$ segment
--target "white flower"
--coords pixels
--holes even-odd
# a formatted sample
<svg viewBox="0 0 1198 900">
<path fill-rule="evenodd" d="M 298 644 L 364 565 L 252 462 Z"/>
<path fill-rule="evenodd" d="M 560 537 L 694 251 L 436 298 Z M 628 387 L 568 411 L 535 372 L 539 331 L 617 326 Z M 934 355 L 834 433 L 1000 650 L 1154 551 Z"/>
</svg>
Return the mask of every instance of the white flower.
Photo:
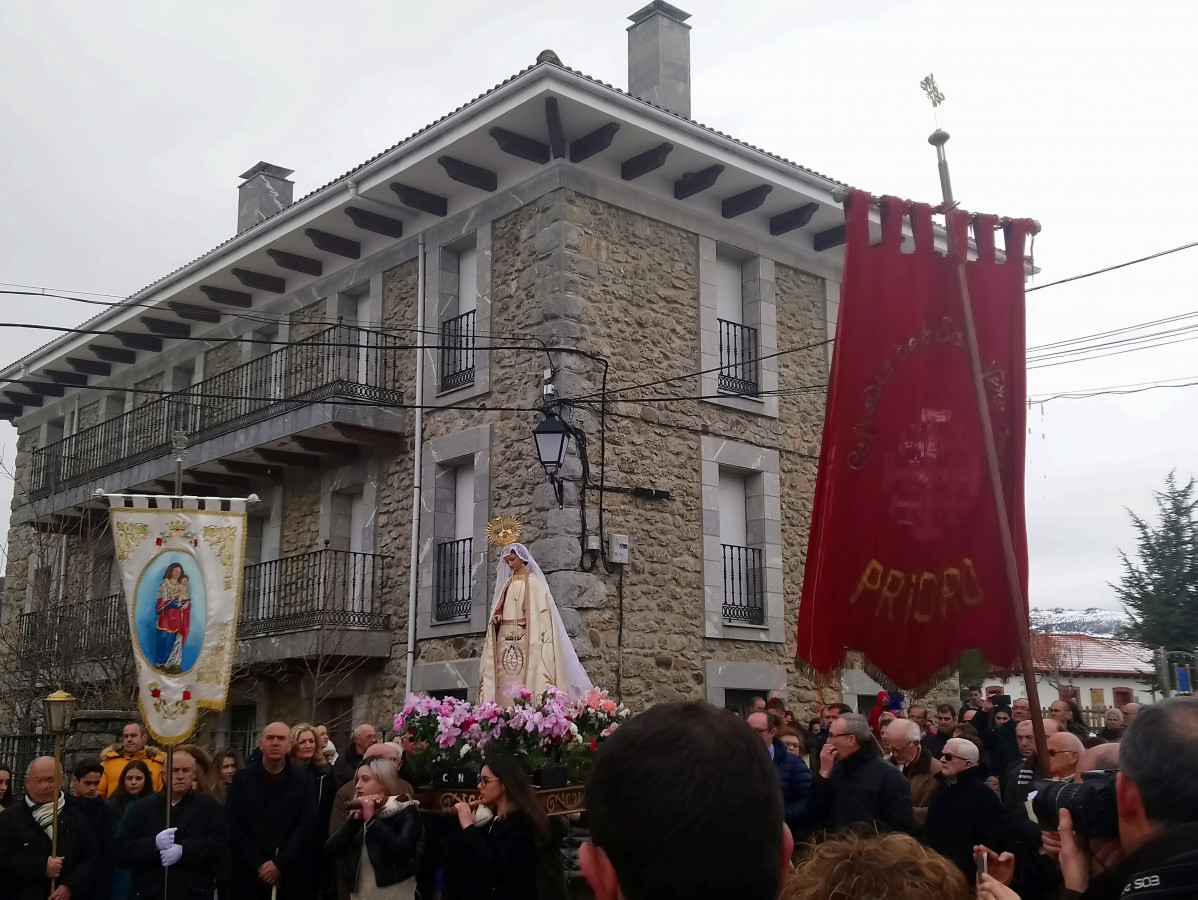
<svg viewBox="0 0 1198 900">
<path fill-rule="evenodd" d="M 463 743 L 460 750 L 460 756 L 463 757 L 467 756 L 471 748 L 469 744 Z"/>
</svg>

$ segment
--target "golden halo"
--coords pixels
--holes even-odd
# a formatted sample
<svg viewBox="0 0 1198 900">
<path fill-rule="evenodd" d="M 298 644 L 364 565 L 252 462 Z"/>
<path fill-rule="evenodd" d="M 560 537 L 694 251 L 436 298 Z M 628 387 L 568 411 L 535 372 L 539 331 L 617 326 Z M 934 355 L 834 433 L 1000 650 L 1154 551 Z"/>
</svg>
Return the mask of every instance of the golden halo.
<svg viewBox="0 0 1198 900">
<path fill-rule="evenodd" d="M 502 547 L 518 542 L 522 533 L 522 528 L 518 518 L 514 516 L 498 516 L 489 523 L 487 529 L 487 539 L 493 546 Z"/>
</svg>

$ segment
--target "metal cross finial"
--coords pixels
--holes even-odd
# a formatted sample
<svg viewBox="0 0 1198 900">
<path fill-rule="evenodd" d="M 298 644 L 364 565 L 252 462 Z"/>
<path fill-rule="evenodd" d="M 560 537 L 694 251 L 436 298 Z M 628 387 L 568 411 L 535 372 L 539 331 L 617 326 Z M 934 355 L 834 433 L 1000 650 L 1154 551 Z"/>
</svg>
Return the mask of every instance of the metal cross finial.
<svg viewBox="0 0 1198 900">
<path fill-rule="evenodd" d="M 920 82 L 920 86 L 925 92 L 931 101 L 934 108 L 938 107 L 945 99 L 944 95 L 937 87 L 933 74 L 929 73 L 927 77 Z"/>
</svg>

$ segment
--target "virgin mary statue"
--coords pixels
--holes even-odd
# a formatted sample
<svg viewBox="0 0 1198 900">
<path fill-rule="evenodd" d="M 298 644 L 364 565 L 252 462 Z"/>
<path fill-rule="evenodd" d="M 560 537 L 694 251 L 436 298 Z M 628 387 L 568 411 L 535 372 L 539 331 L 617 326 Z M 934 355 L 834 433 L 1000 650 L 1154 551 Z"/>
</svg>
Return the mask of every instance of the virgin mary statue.
<svg viewBox="0 0 1198 900">
<path fill-rule="evenodd" d="M 507 538 L 500 552 L 495 587 L 481 660 L 481 678 L 479 702 L 493 701 L 502 706 L 511 706 L 522 686 L 538 699 L 550 684 L 578 700 L 593 688 L 567 634 L 541 568 L 525 545 L 515 542 L 519 535 L 519 525 L 509 520 L 507 529 L 489 529 Z"/>
</svg>

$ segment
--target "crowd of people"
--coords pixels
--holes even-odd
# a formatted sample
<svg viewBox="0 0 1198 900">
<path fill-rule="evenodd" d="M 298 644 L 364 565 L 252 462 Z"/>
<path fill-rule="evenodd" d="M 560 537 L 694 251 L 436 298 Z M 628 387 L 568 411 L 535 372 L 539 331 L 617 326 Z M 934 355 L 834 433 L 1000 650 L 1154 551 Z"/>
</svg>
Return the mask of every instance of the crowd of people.
<svg viewBox="0 0 1198 900">
<path fill-rule="evenodd" d="M 0 897 L 21 900 L 183 900 L 383 900 L 491 898 L 566 900 L 571 894 L 564 847 L 578 841 L 577 867 L 598 900 L 887 898 L 1022 900 L 1122 897 L 1198 897 L 1198 698 L 1109 711 L 1099 733 L 1091 733 L 1075 703 L 1055 701 L 1046 720 L 1047 760 L 1037 758 L 1028 701 L 985 697 L 975 690 L 962 710 L 940 703 L 931 722 L 926 708 L 882 698 L 868 717 L 839 702 L 822 708 L 817 719 L 799 729 L 778 699 L 757 698 L 743 718 L 701 703 L 663 704 L 632 718 L 601 745 L 588 780 L 584 814 L 548 817 L 519 761 L 497 755 L 479 772 L 477 800 L 445 814 L 422 809 L 416 798 L 411 736 L 381 743 L 373 725 L 361 724 L 340 754 L 321 725 L 270 723 L 247 761 L 237 752 L 182 745 L 168 755 L 149 747 L 141 724 L 128 723 L 119 746 L 74 766 L 68 792 L 53 757 L 35 758 L 24 773 L 24 796 L 14 797 L 12 772 L 0 765 Z M 1099 800 L 1089 800 L 1084 821 L 1073 822 L 1065 784 L 1096 778 L 1108 786 L 1110 832 L 1100 829 Z M 1047 812 L 1034 801 L 1040 793 L 1054 798 Z M 57 851 L 50 840 L 57 811 Z"/>
</svg>

